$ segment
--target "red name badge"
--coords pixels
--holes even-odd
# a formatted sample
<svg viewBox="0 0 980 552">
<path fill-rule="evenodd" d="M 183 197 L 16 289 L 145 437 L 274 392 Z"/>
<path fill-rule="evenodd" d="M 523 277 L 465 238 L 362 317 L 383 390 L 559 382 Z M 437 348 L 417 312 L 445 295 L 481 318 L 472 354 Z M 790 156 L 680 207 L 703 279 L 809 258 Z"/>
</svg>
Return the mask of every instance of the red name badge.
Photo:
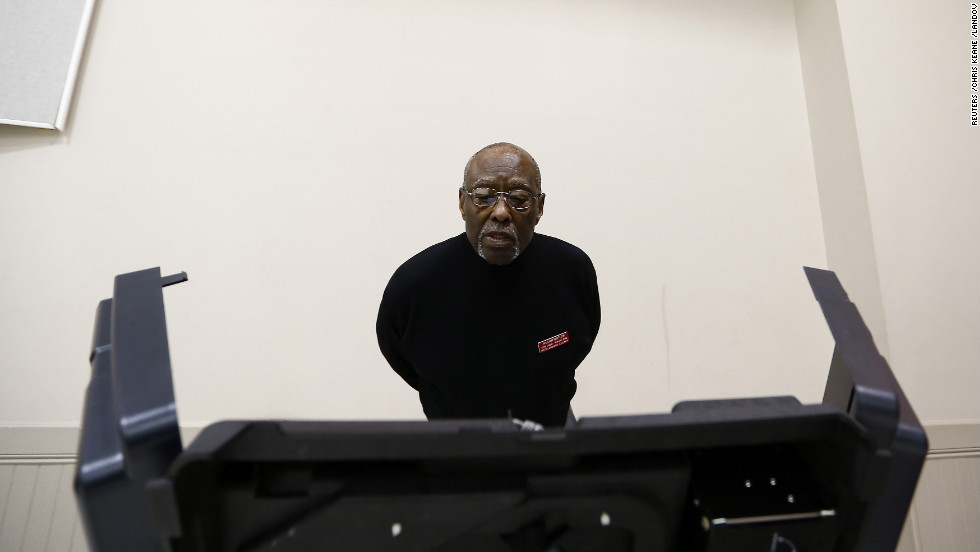
<svg viewBox="0 0 980 552">
<path fill-rule="evenodd" d="M 538 342 L 538 349 L 539 353 L 543 353 L 569 342 L 569 336 L 568 331 Z"/>
</svg>

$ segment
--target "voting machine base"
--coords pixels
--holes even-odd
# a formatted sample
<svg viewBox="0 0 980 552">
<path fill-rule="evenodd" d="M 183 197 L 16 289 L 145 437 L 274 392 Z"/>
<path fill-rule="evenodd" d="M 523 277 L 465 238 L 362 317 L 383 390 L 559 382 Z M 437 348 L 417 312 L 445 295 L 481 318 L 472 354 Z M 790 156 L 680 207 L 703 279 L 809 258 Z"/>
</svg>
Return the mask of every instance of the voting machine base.
<svg viewBox="0 0 980 552">
<path fill-rule="evenodd" d="M 159 268 L 117 276 L 114 297 L 99 304 L 75 489 L 92 552 L 123 550 L 190 552 L 310 551 L 314 550 L 454 552 L 703 551 L 836 552 L 894 550 L 927 448 L 923 430 L 870 335 L 832 272 L 805 269 L 836 342 L 823 404 L 804 405 L 791 396 L 679 403 L 670 414 L 585 418 L 565 428 L 524 432 L 509 420 L 458 420 L 425 422 L 225 421 L 207 427 L 182 451 L 172 387 L 161 287 L 187 279 L 185 274 L 161 279 Z"/>
</svg>

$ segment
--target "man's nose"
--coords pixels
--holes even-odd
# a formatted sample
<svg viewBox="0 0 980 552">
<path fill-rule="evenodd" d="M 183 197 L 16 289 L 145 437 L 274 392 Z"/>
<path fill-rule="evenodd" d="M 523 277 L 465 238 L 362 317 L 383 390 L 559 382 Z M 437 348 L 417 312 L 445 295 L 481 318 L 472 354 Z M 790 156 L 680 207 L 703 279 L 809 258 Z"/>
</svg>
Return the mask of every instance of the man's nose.
<svg viewBox="0 0 980 552">
<path fill-rule="evenodd" d="M 503 223 L 511 221 L 511 214 L 510 209 L 505 199 L 501 197 L 499 197 L 492 207 L 491 215 L 491 219 Z"/>
</svg>

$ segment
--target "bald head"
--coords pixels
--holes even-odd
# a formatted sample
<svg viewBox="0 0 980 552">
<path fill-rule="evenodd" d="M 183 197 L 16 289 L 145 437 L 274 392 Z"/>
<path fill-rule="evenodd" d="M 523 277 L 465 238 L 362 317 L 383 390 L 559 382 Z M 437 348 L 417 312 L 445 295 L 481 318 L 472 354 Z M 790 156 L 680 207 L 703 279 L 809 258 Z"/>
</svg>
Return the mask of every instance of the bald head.
<svg viewBox="0 0 980 552">
<path fill-rule="evenodd" d="M 528 160 L 533 167 L 533 175 L 532 179 L 533 183 L 537 188 L 537 192 L 541 192 L 541 174 L 537 163 L 531 155 L 527 151 L 520 147 L 510 143 L 504 142 L 498 142 L 484 147 L 472 155 L 464 167 L 464 177 L 463 181 L 464 187 L 471 183 L 468 179 L 470 174 L 470 170 L 475 159 L 486 152 L 513 153 Z"/>
</svg>

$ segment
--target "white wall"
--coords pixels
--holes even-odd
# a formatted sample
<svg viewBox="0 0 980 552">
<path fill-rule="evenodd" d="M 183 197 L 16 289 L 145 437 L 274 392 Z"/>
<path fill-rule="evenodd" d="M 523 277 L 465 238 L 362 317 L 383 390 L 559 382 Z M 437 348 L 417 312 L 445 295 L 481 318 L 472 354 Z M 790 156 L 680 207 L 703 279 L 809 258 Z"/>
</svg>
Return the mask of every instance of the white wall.
<svg viewBox="0 0 980 552">
<path fill-rule="evenodd" d="M 980 337 L 980 154 L 980 127 L 970 125 L 970 59 L 971 3 L 948 0 L 927 4 L 906 0 L 891 2 L 877 0 L 868 2 L 839 2 L 840 23 L 854 105 L 854 116 L 863 164 L 892 367 L 907 389 L 911 403 L 930 421 L 980 420 Z"/>
<path fill-rule="evenodd" d="M 970 5 L 949 1 L 924 6 L 914 2 L 833 3 L 816 0 L 795 1 L 809 117 L 829 266 L 851 284 L 849 288 L 919 415 L 930 422 L 979 422 L 980 410 L 975 391 L 980 387 L 980 200 L 980 132 L 970 119 Z M 910 40 L 884 40 L 882 29 Z"/>
<path fill-rule="evenodd" d="M 415 395 L 388 369 L 376 347 L 373 326 L 378 300 L 390 273 L 414 252 L 461 230 L 455 193 L 466 157 L 486 143 L 507 139 L 528 148 L 542 168 L 548 203 L 539 231 L 575 242 L 592 256 L 599 275 L 604 321 L 595 349 L 580 369 L 576 414 L 663 411 L 685 398 L 793 394 L 807 402 L 819 401 L 833 345 L 800 268 L 827 264 L 793 3 L 783 1 L 699 2 L 418 2 L 218 2 L 124 3 L 102 0 L 97 9 L 67 133 L 0 126 L 0 425 L 78 423 L 94 309 L 118 273 L 160 265 L 166 273 L 187 270 L 191 282 L 165 290 L 180 417 L 188 425 L 230 417 L 397 418 L 422 416 Z M 888 207 L 872 199 L 871 213 Z"/>
</svg>

